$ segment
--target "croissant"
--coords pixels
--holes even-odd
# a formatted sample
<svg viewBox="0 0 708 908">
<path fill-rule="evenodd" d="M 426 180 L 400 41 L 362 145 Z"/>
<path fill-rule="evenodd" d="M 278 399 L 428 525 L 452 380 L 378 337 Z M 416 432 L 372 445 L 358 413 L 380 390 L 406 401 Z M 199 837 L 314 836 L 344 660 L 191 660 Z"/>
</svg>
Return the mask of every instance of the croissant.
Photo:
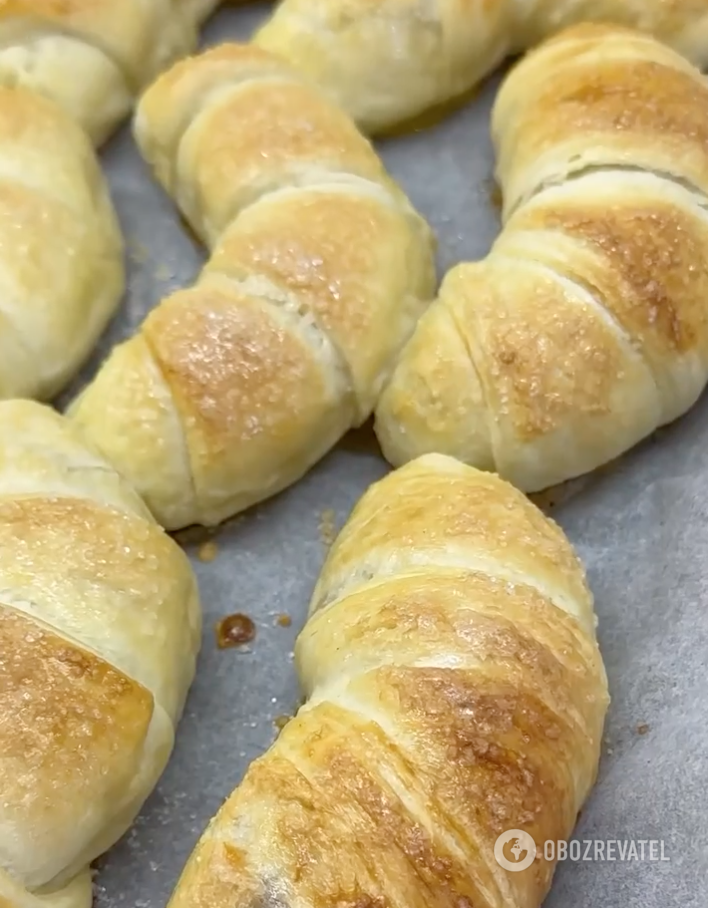
<svg viewBox="0 0 708 908">
<path fill-rule="evenodd" d="M 89 863 L 123 835 L 155 784 L 171 752 L 174 733 L 195 668 L 201 622 L 196 583 L 185 554 L 156 524 L 130 485 L 82 443 L 64 418 L 41 404 L 24 401 L 0 402 L 0 765 L 0 905 L 10 908 L 89 908 L 92 902 Z"/>
<path fill-rule="evenodd" d="M 214 251 L 194 286 L 163 299 L 133 338 L 116 348 L 92 382 L 68 410 L 76 426 L 139 491 L 162 526 L 172 530 L 192 523 L 213 524 L 285 488 L 305 473 L 348 429 L 367 420 L 397 355 L 435 288 L 434 247 L 431 231 L 390 178 L 372 148 L 346 116 L 283 61 L 249 46 L 226 45 L 182 62 L 160 77 L 143 97 L 137 109 L 135 131 L 139 145 L 163 185 L 173 195 L 195 233 Z"/>
<path fill-rule="evenodd" d="M 94 150 L 82 130 L 55 104 L 21 88 L 0 88 L 0 357 L 0 397 L 34 397 L 47 399 L 57 393 L 82 364 L 117 307 L 124 289 L 123 239 Z"/>
<path fill-rule="evenodd" d="M 282 0 L 269 20 L 254 36 L 255 44 L 284 57 L 322 85 L 366 132 L 378 132 L 417 116 L 432 107 L 446 104 L 472 90 L 510 54 L 518 54 L 564 28 L 585 21 L 602 22 L 641 29 L 668 43 L 698 65 L 708 66 L 708 4 L 703 0 L 488 0 L 470 3 L 463 0 L 377 0 Z"/>
<path fill-rule="evenodd" d="M 251 764 L 242 782 L 209 825 L 183 873 L 168 908 L 252 908 L 277 905 L 406 906 L 410 908 L 538 908 L 549 887 L 554 867 L 541 843 L 567 839 L 596 775 L 608 695 L 604 669 L 596 641 L 592 600 L 581 565 L 561 531 L 508 483 L 443 456 L 428 455 L 389 475 L 365 493 L 331 551 L 314 592 L 307 623 L 296 644 L 296 664 L 308 700 L 266 754 Z M 509 829 L 530 835 L 537 846 L 536 859 L 526 871 L 507 872 L 495 860 L 495 841 Z"/>
<path fill-rule="evenodd" d="M 21 85 L 57 102 L 86 129 L 96 144 L 101 144 L 129 112 L 139 91 L 174 60 L 192 51 L 197 42 L 197 26 L 217 4 L 217 0 L 72 0 L 68 2 L 53 0 L 1 0 L 0 5 L 0 84 Z"/>
<path fill-rule="evenodd" d="M 580 475 L 616 458 L 657 428 L 677 418 L 694 404 L 708 380 L 708 126 L 708 86 L 697 70 L 670 49 L 639 33 L 598 26 L 578 26 L 551 40 L 521 62 L 502 86 L 494 108 L 492 130 L 498 153 L 497 175 L 504 192 L 503 229 L 486 260 L 455 266 L 444 279 L 437 299 L 421 320 L 378 404 L 375 429 L 387 459 L 396 466 L 429 451 L 449 454 L 479 468 L 496 471 L 524 491 L 533 492 Z"/>
</svg>

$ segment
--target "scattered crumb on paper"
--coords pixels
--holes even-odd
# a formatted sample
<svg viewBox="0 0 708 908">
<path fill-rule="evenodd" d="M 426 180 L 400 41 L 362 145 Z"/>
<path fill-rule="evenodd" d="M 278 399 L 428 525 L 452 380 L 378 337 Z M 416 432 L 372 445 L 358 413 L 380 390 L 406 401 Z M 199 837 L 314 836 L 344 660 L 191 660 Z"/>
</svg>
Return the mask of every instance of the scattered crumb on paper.
<svg viewBox="0 0 708 908">
<path fill-rule="evenodd" d="M 213 540 L 209 540 L 202 543 L 199 548 L 197 556 L 200 561 L 206 563 L 212 562 L 216 559 L 218 552 L 218 544 Z"/>
<path fill-rule="evenodd" d="M 198 525 L 193 525 L 181 530 L 175 531 L 174 536 L 175 540 L 182 546 L 193 545 L 199 545 L 210 540 L 221 530 L 223 525 L 215 527 L 205 527 Z"/>
<path fill-rule="evenodd" d="M 320 514 L 319 529 L 320 537 L 322 544 L 328 548 L 334 543 L 337 533 L 335 519 L 335 513 L 333 509 L 326 509 Z"/>
</svg>

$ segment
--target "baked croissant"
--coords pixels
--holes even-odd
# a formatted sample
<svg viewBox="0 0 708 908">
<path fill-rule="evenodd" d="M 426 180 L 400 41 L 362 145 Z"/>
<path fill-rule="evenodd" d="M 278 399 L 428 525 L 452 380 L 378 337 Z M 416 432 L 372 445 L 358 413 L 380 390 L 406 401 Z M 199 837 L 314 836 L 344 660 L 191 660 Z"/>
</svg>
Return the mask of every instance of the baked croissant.
<svg viewBox="0 0 708 908">
<path fill-rule="evenodd" d="M 195 286 L 165 298 L 133 338 L 118 346 L 69 411 L 77 426 L 141 493 L 159 522 L 170 530 L 193 523 L 214 524 L 288 486 L 304 474 L 348 429 L 367 420 L 395 359 L 435 287 L 433 238 L 429 229 L 388 175 L 372 148 L 346 116 L 284 62 L 250 46 L 226 45 L 175 65 L 148 90 L 138 106 L 135 127 L 138 143 L 162 184 L 173 195 L 196 234 L 214 250 Z"/>
<path fill-rule="evenodd" d="M 658 37 L 702 67 L 708 64 L 708 3 L 704 0 L 475 0 L 469 3 L 462 0 L 333 0 L 282 0 L 274 14 L 253 38 L 258 45 L 291 61 L 330 92 L 336 102 L 351 114 L 363 130 L 376 133 L 469 92 L 506 57 L 532 47 L 558 31 L 582 21 L 604 22 L 637 28 Z"/>
<path fill-rule="evenodd" d="M 118 474 L 80 442 L 65 419 L 37 402 L 0 402 L 0 769 L 0 905 L 9 908 L 89 908 L 92 902 L 89 863 L 124 834 L 156 782 L 171 752 L 174 732 L 193 675 L 200 638 L 200 612 L 195 580 L 184 552 L 156 525 L 140 498 Z"/>
<path fill-rule="evenodd" d="M 209 908 L 311 905 L 372 906 L 404 905 L 408 908 L 538 908 L 549 887 L 554 867 L 544 856 L 543 842 L 567 839 L 596 775 L 608 696 L 605 673 L 596 641 L 592 601 L 581 566 L 561 531 L 509 484 L 443 456 L 429 455 L 387 476 L 364 495 L 332 549 L 315 590 L 308 621 L 296 644 L 296 664 L 308 700 L 265 755 L 256 760 L 208 827 L 187 865 L 169 908 Z M 534 838 L 538 854 L 528 870 L 507 873 L 494 859 L 495 840 L 506 830 L 520 830 Z"/>
<path fill-rule="evenodd" d="M 65 3 L 54 0 L 0 0 L 0 84 L 22 85 L 57 102 L 87 130 L 96 144 L 103 142 L 130 110 L 139 91 L 163 69 L 179 57 L 191 52 L 197 43 L 197 25 L 216 6 L 217 0 L 71 0 Z"/>
<path fill-rule="evenodd" d="M 578 26 L 549 41 L 518 65 L 504 83 L 494 107 L 492 129 L 498 153 L 497 175 L 504 193 L 503 230 L 485 261 L 454 267 L 444 279 L 439 296 L 419 324 L 378 404 L 375 427 L 386 456 L 395 466 L 431 450 L 452 455 L 477 467 L 496 471 L 526 492 L 538 491 L 609 462 L 656 429 L 685 413 L 699 397 L 708 377 L 708 86 L 698 71 L 668 48 L 638 33 L 598 26 Z"/>
<path fill-rule="evenodd" d="M 90 143 L 81 129 L 55 104 L 21 88 L 0 88 L 0 397 L 34 397 L 48 399 L 59 391 L 84 361 L 118 305 L 124 289 L 123 240 L 105 181 Z"/>
</svg>

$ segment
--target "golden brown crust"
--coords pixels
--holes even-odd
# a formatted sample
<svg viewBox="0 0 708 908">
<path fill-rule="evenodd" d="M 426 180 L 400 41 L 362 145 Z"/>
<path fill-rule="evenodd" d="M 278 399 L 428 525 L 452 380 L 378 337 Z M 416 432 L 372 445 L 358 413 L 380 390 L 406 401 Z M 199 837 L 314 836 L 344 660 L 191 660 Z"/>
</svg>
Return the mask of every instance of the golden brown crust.
<svg viewBox="0 0 708 908">
<path fill-rule="evenodd" d="M 38 888 L 54 908 L 89 908 L 91 887 L 87 866 L 127 830 L 166 764 L 194 670 L 201 634 L 196 583 L 185 555 L 155 523 L 134 491 L 109 465 L 83 444 L 65 419 L 48 408 L 26 401 L 0 402 L 0 790 L 0 898 L 7 896 L 13 908 L 40 908 Z"/>
<path fill-rule="evenodd" d="M 385 184 L 388 178 L 373 149 L 343 112 L 326 103 L 306 84 L 283 80 L 274 88 L 272 82 L 250 80 L 207 105 L 203 112 L 194 117 L 180 142 L 179 164 L 173 189 L 179 199 L 180 181 L 192 184 L 189 206 L 185 212 L 206 242 L 213 244 L 225 228 L 249 204 L 270 191 L 311 183 L 319 184 L 343 174 Z M 244 120 L 248 122 L 248 129 L 243 129 Z"/>
<path fill-rule="evenodd" d="M 143 332 L 182 419 L 195 493 L 201 511 L 214 523 L 253 503 L 261 494 L 279 492 L 278 469 L 285 458 L 298 477 L 345 431 L 351 419 L 352 402 L 341 392 L 346 380 L 337 378 L 335 364 L 322 355 L 306 330 L 279 307 L 240 291 L 237 286 L 205 284 L 169 297 L 147 319 Z M 250 491 L 255 484 L 259 495 Z"/>
<path fill-rule="evenodd" d="M 577 668 L 576 650 L 592 663 L 592 651 L 576 620 L 558 614 L 558 609 L 531 585 L 510 583 L 478 571 L 467 571 L 453 567 L 431 573 L 423 566 L 376 586 L 367 585 L 347 596 L 347 611 L 326 609 L 313 615 L 298 640 L 298 662 L 306 693 L 335 679 L 344 662 L 355 664 L 358 658 L 365 665 L 379 665 L 393 647 L 401 661 L 434 660 L 442 652 L 454 651 L 458 657 L 472 663 L 489 660 L 488 675 L 508 680 L 525 674 L 525 683 L 556 710 L 581 716 L 584 704 L 590 700 L 596 680 L 592 672 L 582 677 Z M 457 601 L 462 593 L 466 605 L 462 609 Z"/>
<path fill-rule="evenodd" d="M 526 58 L 501 90 L 493 111 L 493 130 L 499 150 L 497 176 L 504 189 L 504 210 L 506 217 L 521 202 L 548 183 L 558 182 L 592 167 L 628 167 L 658 172 L 708 192 L 708 166 L 706 158 L 708 91 L 700 72 L 663 46 L 635 33 L 604 29 L 589 29 L 585 26 L 568 31 Z M 563 67 L 564 78 L 561 84 L 551 75 L 559 65 Z"/>
<path fill-rule="evenodd" d="M 430 466 L 398 472 L 395 493 L 384 497 L 381 490 L 391 485 L 386 478 L 373 486 L 359 501 L 329 555 L 326 566 L 312 594 L 313 611 L 350 591 L 353 585 L 431 564 L 500 571 L 510 581 L 530 577 L 552 601 L 577 605 L 576 618 L 590 627 L 591 600 L 586 590 L 583 569 L 560 529 L 542 515 L 520 492 L 516 492 L 492 474 L 476 474 L 472 483 L 468 470 L 452 459 L 431 455 L 419 462 Z M 565 593 L 566 586 L 573 591 L 569 600 Z"/>
<path fill-rule="evenodd" d="M 593 181 L 593 190 L 580 197 L 549 194 L 522 208 L 508 224 L 509 230 L 547 235 L 548 254 L 534 248 L 529 254 L 553 268 L 555 272 L 587 288 L 641 353 L 660 387 L 671 381 L 672 366 L 682 360 L 693 359 L 703 383 L 708 366 L 708 322 L 704 302 L 708 289 L 708 220 L 694 199 L 680 191 L 662 192 L 662 182 L 651 179 L 645 183 L 625 175 L 619 192 L 603 192 L 602 180 Z M 667 407 L 663 419 L 679 414 Z M 559 257 L 556 250 L 564 247 L 567 255 Z M 615 203 L 621 191 L 621 206 Z"/>
<path fill-rule="evenodd" d="M 381 376 L 387 373 L 402 338 L 408 336 L 421 310 L 417 300 L 408 297 L 409 287 L 424 284 L 428 263 L 419 259 L 420 235 L 417 222 L 411 214 L 410 231 L 401 230 L 400 212 L 382 192 L 367 192 L 363 185 L 332 184 L 275 196 L 245 211 L 231 229 L 226 229 L 204 271 L 222 275 L 255 287 L 263 280 L 281 294 L 297 300 L 300 306 L 313 317 L 322 333 L 330 339 L 349 376 L 357 400 L 358 420 L 366 420 L 380 392 Z M 337 209 L 337 226 L 333 229 L 332 212 Z"/>
<path fill-rule="evenodd" d="M 335 599 L 312 614 L 296 645 L 297 666 L 309 699 L 266 754 L 251 765 L 243 781 L 206 829 L 170 902 L 170 908 L 309 904 L 375 908 L 393 903 L 422 908 L 453 905 L 492 908 L 502 904 L 537 908 L 549 888 L 554 866 L 542 855 L 525 871 L 507 874 L 493 859 L 498 834 L 517 827 L 539 842 L 567 838 L 596 774 L 607 696 L 605 675 L 594 634 L 590 601 L 581 566 L 561 532 L 508 484 L 443 457 L 427 457 L 388 476 L 366 493 L 331 551 L 312 601 L 317 606 L 321 590 L 335 590 Z M 539 552 L 513 582 L 508 579 L 524 549 Z M 395 554 L 427 544 L 429 557 L 425 563 Z M 487 568 L 449 566 L 456 544 L 470 564 Z M 555 587 L 558 605 L 542 589 Z"/>
<path fill-rule="evenodd" d="M 141 98 L 134 117 L 134 130 L 142 147 L 149 141 L 151 166 L 157 178 L 169 192 L 175 192 L 177 146 L 195 115 L 215 91 L 257 78 L 281 78 L 287 81 L 292 79 L 292 69 L 285 61 L 254 46 L 226 43 L 206 50 L 197 56 L 191 56 L 179 61 L 164 72 Z M 169 104 L 164 103 L 167 96 L 170 100 Z"/>
<path fill-rule="evenodd" d="M 227 842 L 213 841 L 206 835 L 198 844 L 194 858 L 185 869 L 183 877 L 184 885 L 180 886 L 170 903 L 170 908 L 214 908 L 234 904 L 250 908 L 265 906 L 277 908 L 288 904 L 277 901 L 277 896 L 268 901 L 267 885 L 254 875 L 246 863 L 243 852 Z"/>
<path fill-rule="evenodd" d="M 181 679 L 185 670 L 194 671 L 175 654 L 190 652 L 199 644 L 199 617 L 192 611 L 193 581 L 182 553 L 156 525 L 132 514 L 120 516 L 93 501 L 85 499 L 23 497 L 12 501 L 0 497 L 0 576 L 6 589 L 0 599 L 40 619 L 71 639 L 92 641 L 92 647 L 105 659 L 148 689 L 175 723 L 181 715 L 186 690 Z M 77 581 L 90 581 L 82 595 L 83 608 L 78 613 L 72 600 Z M 176 598 L 190 606 L 183 614 L 173 614 Z M 150 616 L 145 616 L 145 586 L 149 586 Z M 106 552 L 114 553 L 109 561 Z"/>
<path fill-rule="evenodd" d="M 561 34 L 522 60 L 503 84 L 493 113 L 493 130 L 499 154 L 497 171 L 504 195 L 504 228 L 484 262 L 457 266 L 445 277 L 436 304 L 428 311 L 402 355 L 377 407 L 376 430 L 387 458 L 396 465 L 428 451 L 448 452 L 484 469 L 495 469 L 525 491 L 539 491 L 610 462 L 656 429 L 685 413 L 696 401 L 708 379 L 708 322 L 704 302 L 708 289 L 708 223 L 704 199 L 708 189 L 708 88 L 700 74 L 678 55 L 644 35 L 603 26 L 580 26 Z"/>
<path fill-rule="evenodd" d="M 434 243 L 430 229 L 387 175 L 372 147 L 348 117 L 283 61 L 252 46 L 226 45 L 184 61 L 160 77 L 140 101 L 135 126 L 137 141 L 165 188 L 172 193 L 189 223 L 214 249 L 195 287 L 166 299 L 146 320 L 139 334 L 116 352 L 70 410 L 77 426 L 139 490 L 162 525 L 173 530 L 190 523 L 214 524 L 296 482 L 347 430 L 366 421 L 398 355 L 435 288 Z"/>
<path fill-rule="evenodd" d="M 104 820 L 100 812 L 86 818 L 92 801 L 109 802 L 121 796 L 140 768 L 143 745 L 152 716 L 152 698 L 149 692 L 90 652 L 67 642 L 34 621 L 0 603 L 0 655 L 3 683 L 0 689 L 0 707 L 3 717 L 2 752 L 3 828 L 10 831 L 12 854 L 26 855 L 27 863 L 10 867 L 13 873 L 35 884 L 42 881 L 32 879 L 36 851 L 52 852 L 51 867 L 60 873 L 72 860 L 73 841 L 61 833 L 75 823 L 77 803 L 81 805 L 89 835 L 95 834 L 92 822 Z M 55 790 L 63 795 L 53 803 L 51 827 L 46 822 L 46 798 Z"/>
</svg>

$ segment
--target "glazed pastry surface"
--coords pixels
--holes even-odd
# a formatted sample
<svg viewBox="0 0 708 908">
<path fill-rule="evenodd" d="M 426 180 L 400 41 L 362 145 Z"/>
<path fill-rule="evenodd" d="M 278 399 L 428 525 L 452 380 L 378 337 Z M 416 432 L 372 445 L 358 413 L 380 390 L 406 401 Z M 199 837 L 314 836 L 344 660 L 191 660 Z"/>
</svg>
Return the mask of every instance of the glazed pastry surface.
<svg viewBox="0 0 708 908">
<path fill-rule="evenodd" d="M 387 459 L 396 466 L 430 451 L 449 454 L 477 467 L 497 472 L 525 491 L 533 492 L 585 473 L 611 461 L 654 431 L 685 413 L 696 402 L 708 378 L 708 86 L 699 71 L 669 48 L 637 32 L 586 24 L 566 31 L 527 56 L 505 80 L 493 109 L 492 130 L 497 152 L 497 178 L 503 193 L 503 229 L 486 260 L 456 266 L 445 276 L 437 300 L 422 318 L 377 406 L 376 430 Z"/>
<path fill-rule="evenodd" d="M 177 64 L 153 84 L 138 106 L 134 132 L 144 155 L 198 237 L 211 249 L 211 255 L 195 285 L 167 297 L 150 313 L 134 337 L 115 348 L 92 383 L 69 408 L 76 425 L 137 488 L 161 524 L 171 530 L 193 523 L 215 524 L 293 484 L 350 429 L 368 419 L 397 356 L 435 290 L 434 245 L 431 231 L 384 169 L 376 153 L 347 116 L 285 62 L 253 46 L 223 45 Z"/>
<path fill-rule="evenodd" d="M 544 858 L 541 842 L 568 838 L 596 775 L 608 696 L 604 669 L 596 641 L 592 599 L 581 565 L 562 532 L 514 488 L 497 478 L 441 456 L 426 456 L 389 475 L 365 493 L 330 552 L 312 598 L 310 617 L 296 644 L 296 664 L 307 700 L 267 753 L 252 763 L 241 783 L 208 826 L 185 869 L 169 908 L 292 908 L 303 905 L 406 905 L 412 908 L 538 908 L 550 886 L 554 866 Z M 522 872 L 507 872 L 493 858 L 496 837 L 513 828 L 530 834 L 538 845 L 539 858 Z"/>
</svg>

